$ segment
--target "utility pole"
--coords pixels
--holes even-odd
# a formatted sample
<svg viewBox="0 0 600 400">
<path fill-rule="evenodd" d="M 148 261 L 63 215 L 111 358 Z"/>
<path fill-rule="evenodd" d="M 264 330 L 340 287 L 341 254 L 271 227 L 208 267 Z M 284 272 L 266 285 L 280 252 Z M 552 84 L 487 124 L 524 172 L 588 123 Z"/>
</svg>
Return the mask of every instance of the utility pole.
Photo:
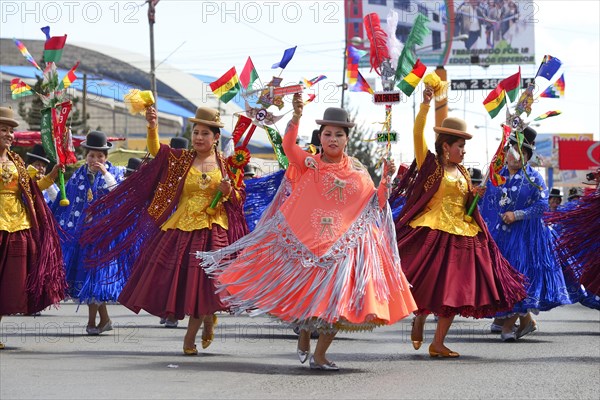
<svg viewBox="0 0 600 400">
<path fill-rule="evenodd" d="M 155 66 L 154 43 L 154 34 L 155 12 L 155 8 L 159 0 L 147 0 L 148 6 L 148 19 L 149 23 L 150 43 L 150 78 L 151 90 L 153 94 L 155 101 L 157 101 L 157 90 L 156 81 Z"/>
<path fill-rule="evenodd" d="M 83 75 L 83 80 L 82 101 L 82 119 L 83 133 L 87 133 L 86 129 L 87 125 L 86 101 L 87 95 L 87 75 L 85 72 Z"/>
</svg>

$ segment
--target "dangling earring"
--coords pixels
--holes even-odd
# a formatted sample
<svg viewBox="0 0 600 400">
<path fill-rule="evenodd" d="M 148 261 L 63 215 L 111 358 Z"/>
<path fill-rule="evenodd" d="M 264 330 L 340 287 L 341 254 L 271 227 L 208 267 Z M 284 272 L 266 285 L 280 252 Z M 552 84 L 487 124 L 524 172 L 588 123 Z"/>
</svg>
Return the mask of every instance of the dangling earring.
<svg viewBox="0 0 600 400">
<path fill-rule="evenodd" d="M 446 164 L 449 162 L 449 152 L 445 151 L 444 154 L 444 156 Z"/>
</svg>

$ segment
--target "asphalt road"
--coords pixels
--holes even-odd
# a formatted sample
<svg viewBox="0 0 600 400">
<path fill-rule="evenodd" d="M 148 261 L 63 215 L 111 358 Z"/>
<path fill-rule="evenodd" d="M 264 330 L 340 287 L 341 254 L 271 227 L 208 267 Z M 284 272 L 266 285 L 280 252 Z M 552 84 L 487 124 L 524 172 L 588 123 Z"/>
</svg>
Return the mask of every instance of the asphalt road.
<svg viewBox="0 0 600 400">
<path fill-rule="evenodd" d="M 64 302 L 59 308 L 46 311 L 39 317 L 6 316 L 1 320 L 0 340 L 7 345 L 0 353 L 0 399 L 182 399 L 186 398 L 235 399 L 395 399 L 404 398 L 441 399 L 600 399 L 600 312 L 578 305 L 566 306 L 536 316 L 539 330 L 515 343 L 502 343 L 498 335 L 488 333 L 491 320 L 456 319 L 449 334 L 447 345 L 462 354 L 459 359 L 431 359 L 426 351 L 435 327 L 432 319 L 426 325 L 426 342 L 419 351 L 413 350 L 410 341 L 410 317 L 397 324 L 368 332 L 339 334 L 328 353 L 342 370 L 336 373 L 310 370 L 307 364 L 301 366 L 295 354 L 296 336 L 291 330 L 269 319 L 220 314 L 214 343 L 197 357 L 183 356 L 181 349 L 187 321 L 182 321 L 178 329 L 168 329 L 158 324 L 158 318 L 144 313 L 137 316 L 118 304 L 108 306 L 115 330 L 94 338 L 86 335 L 87 307 Z"/>
</svg>

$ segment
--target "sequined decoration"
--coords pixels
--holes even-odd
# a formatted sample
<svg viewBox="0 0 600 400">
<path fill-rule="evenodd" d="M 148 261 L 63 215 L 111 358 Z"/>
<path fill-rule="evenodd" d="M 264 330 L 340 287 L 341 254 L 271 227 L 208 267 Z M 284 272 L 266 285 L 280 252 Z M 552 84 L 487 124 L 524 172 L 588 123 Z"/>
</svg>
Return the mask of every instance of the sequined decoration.
<svg viewBox="0 0 600 400">
<path fill-rule="evenodd" d="M 92 188 L 88 188 L 87 194 L 87 198 L 88 202 L 91 202 L 93 199 L 94 198 L 93 193 L 91 189 Z"/>
<path fill-rule="evenodd" d="M 332 174 L 326 174 L 323 178 L 323 186 L 325 190 L 324 194 L 323 194 L 326 199 L 331 200 L 333 199 L 336 203 L 345 203 L 348 199 L 348 197 L 357 191 L 357 187 L 356 182 L 352 181 L 346 181 L 339 178 Z"/>
<path fill-rule="evenodd" d="M 168 156 L 167 175 L 165 182 L 159 182 L 151 203 L 148 209 L 148 213 L 157 221 L 169 207 L 175 197 L 179 184 L 189 169 L 195 157 L 195 152 L 191 151 L 183 151 L 179 158 L 171 151 Z"/>
<path fill-rule="evenodd" d="M 5 186 L 6 185 L 12 180 L 12 172 L 10 168 L 10 164 L 8 162 L 4 162 L 1 167 L 2 169 L 0 176 Z"/>
<path fill-rule="evenodd" d="M 318 209 L 313 212 L 311 219 L 311 224 L 315 230 L 315 238 L 317 239 L 335 240 L 341 228 L 341 215 L 339 211 Z"/>
<path fill-rule="evenodd" d="M 205 190 L 208 188 L 211 181 L 211 177 L 205 173 L 202 173 L 200 177 L 199 178 L 199 184 L 198 184 L 200 189 Z"/>
</svg>

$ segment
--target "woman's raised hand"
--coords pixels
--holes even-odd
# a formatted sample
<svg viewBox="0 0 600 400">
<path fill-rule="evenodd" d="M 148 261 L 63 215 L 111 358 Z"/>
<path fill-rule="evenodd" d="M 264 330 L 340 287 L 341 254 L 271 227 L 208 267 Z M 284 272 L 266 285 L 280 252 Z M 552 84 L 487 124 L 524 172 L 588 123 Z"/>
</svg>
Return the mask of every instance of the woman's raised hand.
<svg viewBox="0 0 600 400">
<path fill-rule="evenodd" d="M 148 127 L 151 128 L 155 128 L 157 125 L 157 113 L 155 108 L 151 106 L 146 108 L 146 119 L 148 123 Z"/>
</svg>

